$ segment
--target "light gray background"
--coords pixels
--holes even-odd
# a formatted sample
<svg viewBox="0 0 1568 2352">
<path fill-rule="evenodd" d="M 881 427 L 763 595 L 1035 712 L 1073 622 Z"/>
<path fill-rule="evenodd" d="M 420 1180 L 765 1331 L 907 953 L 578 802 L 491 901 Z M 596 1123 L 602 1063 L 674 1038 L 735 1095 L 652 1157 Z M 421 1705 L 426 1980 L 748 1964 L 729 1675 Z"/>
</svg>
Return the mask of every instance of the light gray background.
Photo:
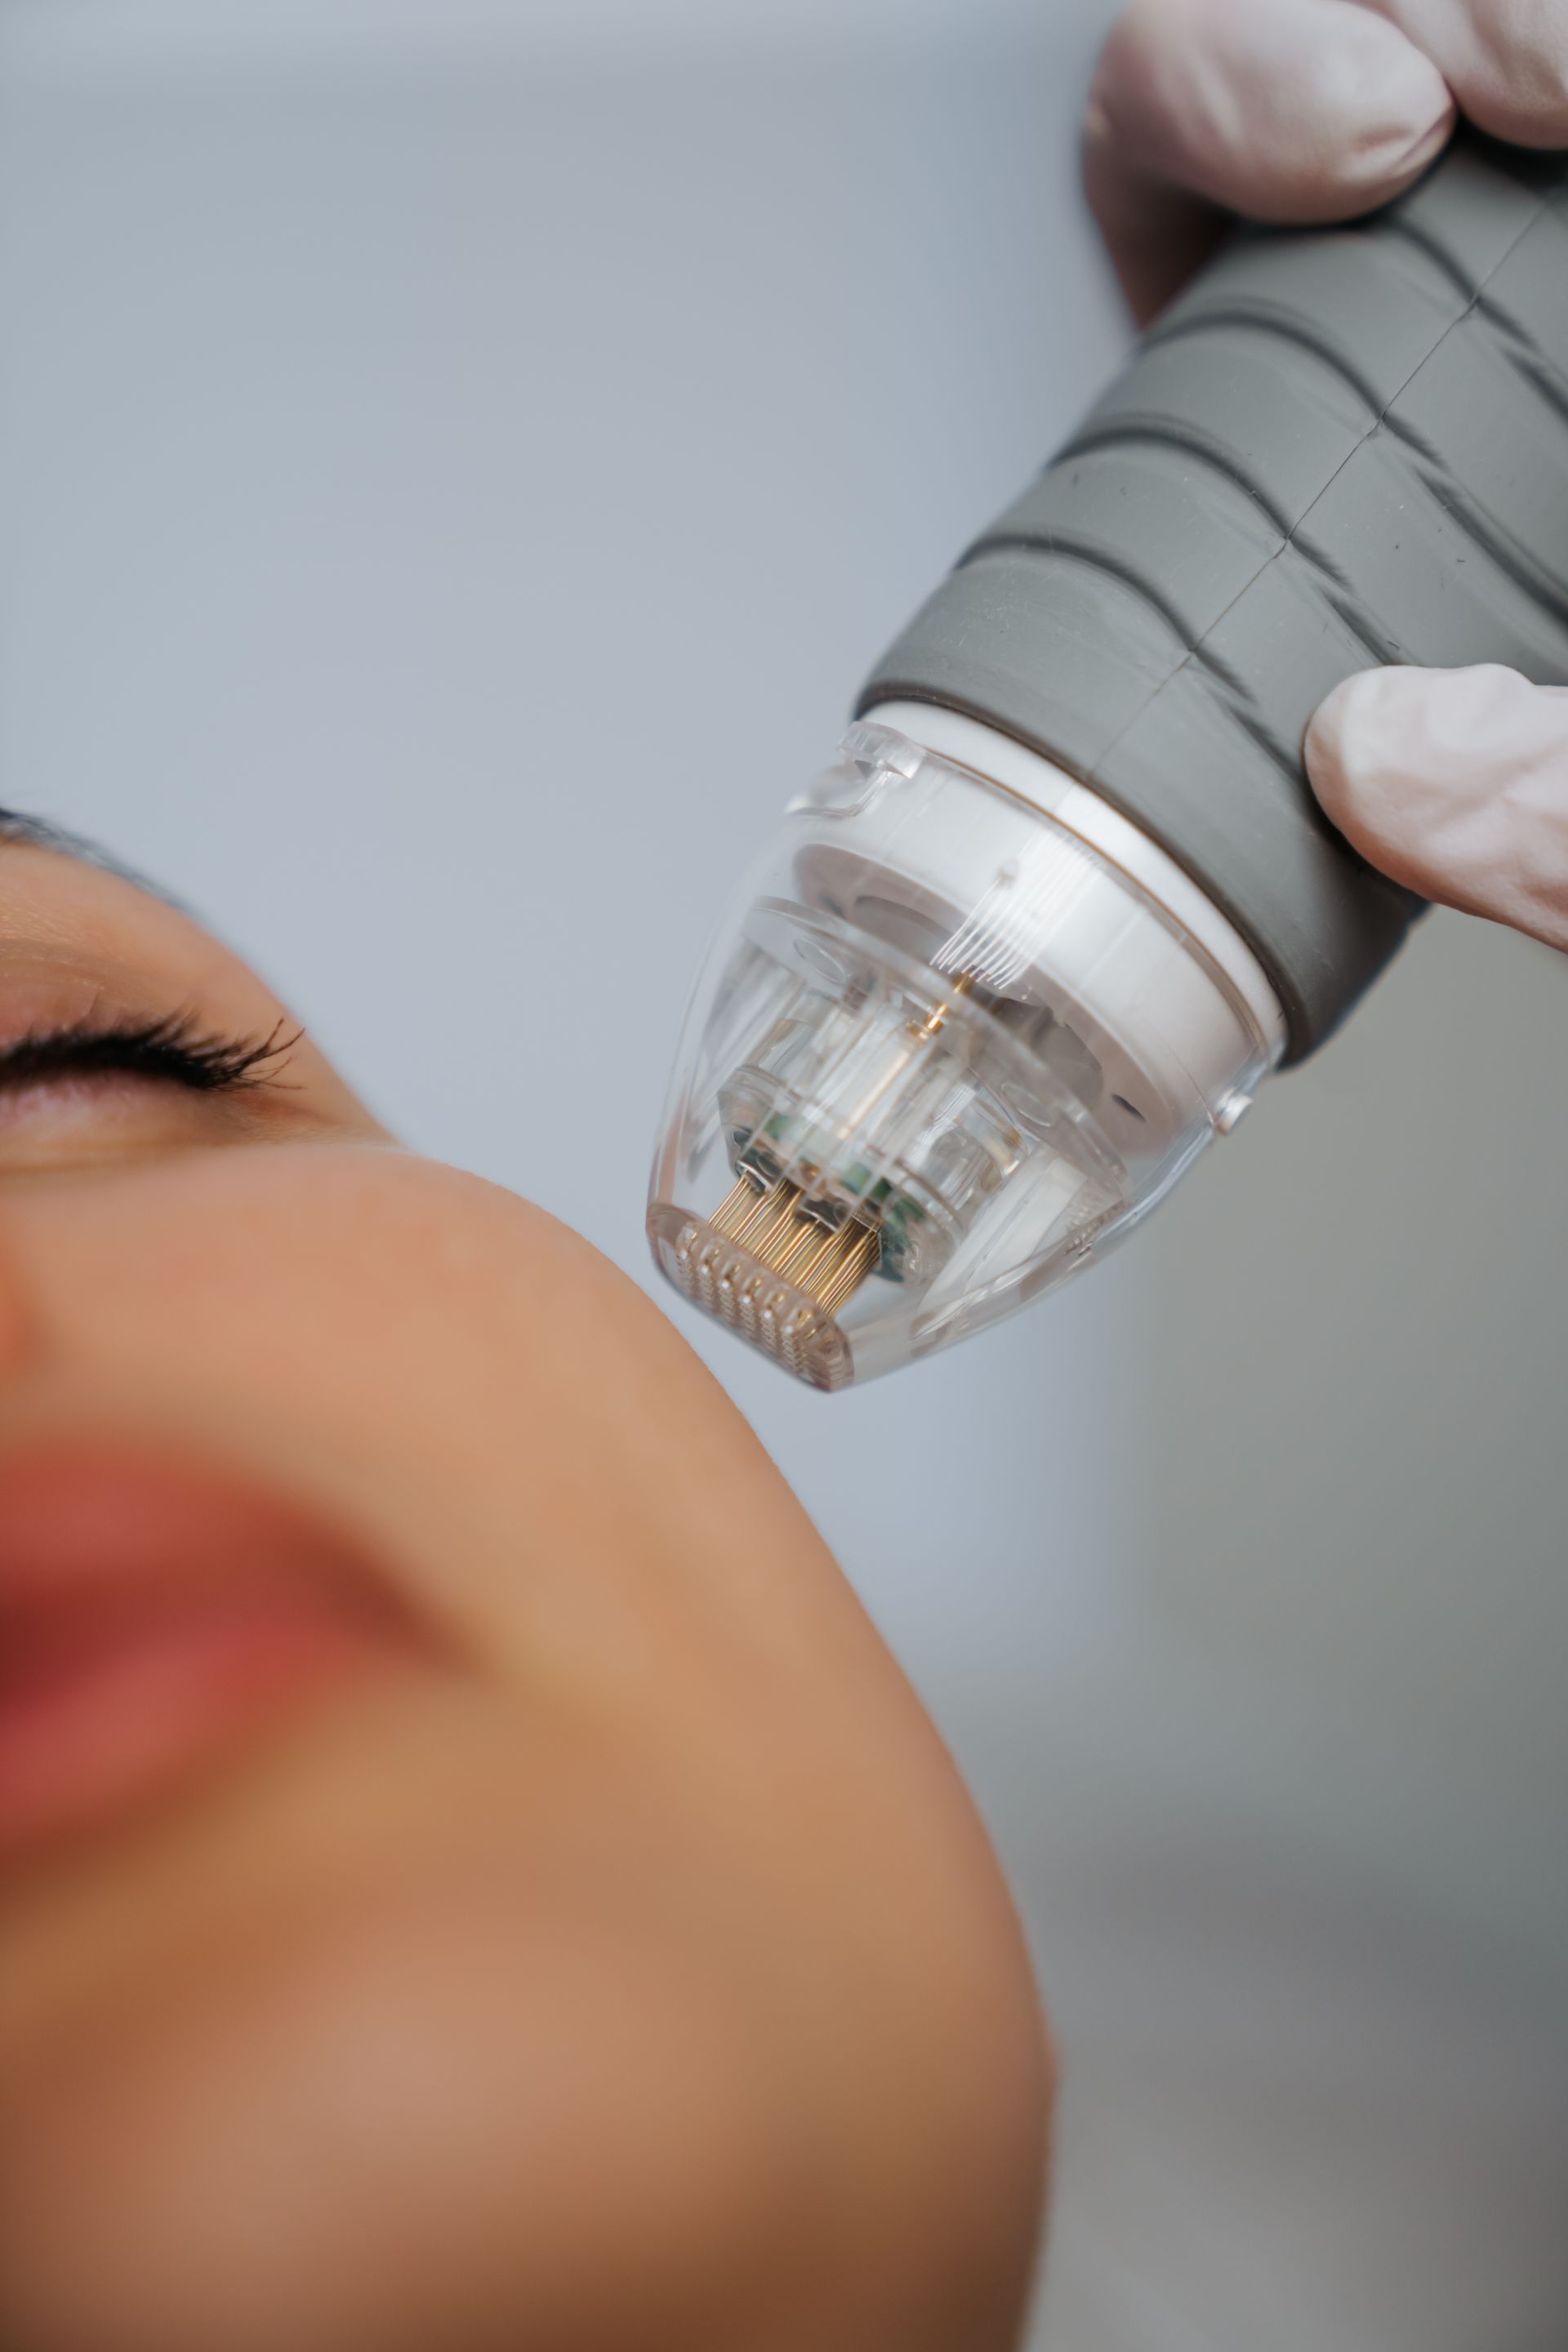
<svg viewBox="0 0 1568 2352">
<path fill-rule="evenodd" d="M 382 1111 L 416 1141 L 542 1199 L 642 1278 L 641 1179 L 670 1046 L 703 930 L 763 827 L 833 740 L 858 676 L 956 551 L 1064 432 L 1124 346 L 1123 326 L 1076 198 L 1072 137 L 1103 0 L 8 0 L 0 16 L 0 798 L 89 827 L 186 893 L 279 980 Z M 814 1511 L 942 1720 L 990 1813 L 1028 1914 L 1068 2059 L 1058 2210 L 1037 2341 L 1052 2352 L 1545 2352 L 1568 2341 L 1568 1267 L 1563 1237 L 1568 970 L 1497 931 L 1437 919 L 1340 1045 L 1276 1091 L 1123 1258 L 1029 1320 L 882 1387 L 826 1405 L 691 1328 Z"/>
</svg>

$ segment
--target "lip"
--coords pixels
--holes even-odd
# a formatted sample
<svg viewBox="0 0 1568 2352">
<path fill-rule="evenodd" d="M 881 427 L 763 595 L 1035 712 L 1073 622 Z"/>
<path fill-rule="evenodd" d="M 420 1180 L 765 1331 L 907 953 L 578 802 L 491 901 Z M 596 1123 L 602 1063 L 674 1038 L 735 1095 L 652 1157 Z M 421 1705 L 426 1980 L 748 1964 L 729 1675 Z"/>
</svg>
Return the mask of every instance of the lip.
<svg viewBox="0 0 1568 2352">
<path fill-rule="evenodd" d="M 281 1498 L 210 1470 L 143 1457 L 121 1447 L 57 1447 L 0 1463 L 0 1861 L 95 1827 L 220 1763 L 273 1723 L 350 1681 L 406 1660 L 421 1646 L 416 1629 L 380 1578 L 347 1540 Z"/>
</svg>

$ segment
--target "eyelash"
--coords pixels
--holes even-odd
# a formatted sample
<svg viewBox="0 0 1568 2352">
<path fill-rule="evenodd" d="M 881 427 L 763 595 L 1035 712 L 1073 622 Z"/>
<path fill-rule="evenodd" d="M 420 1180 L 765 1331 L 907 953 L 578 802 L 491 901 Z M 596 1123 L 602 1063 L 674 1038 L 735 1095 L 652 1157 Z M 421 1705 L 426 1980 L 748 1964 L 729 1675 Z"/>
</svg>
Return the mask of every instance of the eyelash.
<svg viewBox="0 0 1568 2352">
<path fill-rule="evenodd" d="M 179 1013 L 151 1021 L 100 1024 L 89 1021 L 28 1034 L 0 1047 L 0 1090 L 14 1089 L 41 1079 L 79 1074 L 122 1073 L 171 1082 L 196 1093 L 237 1092 L 276 1084 L 287 1056 L 301 1042 L 302 1030 L 285 1035 L 288 1024 L 280 1022 L 266 1039 L 231 1039 L 200 1029 L 192 1014 Z"/>
</svg>

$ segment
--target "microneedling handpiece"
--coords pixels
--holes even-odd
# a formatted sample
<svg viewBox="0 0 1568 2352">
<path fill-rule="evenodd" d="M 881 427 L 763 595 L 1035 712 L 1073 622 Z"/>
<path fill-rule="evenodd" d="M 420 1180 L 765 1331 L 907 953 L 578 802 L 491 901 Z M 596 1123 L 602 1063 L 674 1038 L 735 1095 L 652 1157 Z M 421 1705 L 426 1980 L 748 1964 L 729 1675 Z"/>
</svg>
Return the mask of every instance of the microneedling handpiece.
<svg viewBox="0 0 1568 2352">
<path fill-rule="evenodd" d="M 975 544 L 875 669 L 837 761 L 787 813 L 712 954 L 690 1013 L 654 1169 L 647 1229 L 658 1265 L 680 1290 L 804 1381 L 832 1391 L 923 1356 L 1031 1302 L 1107 1252 L 1242 1115 L 1264 1077 L 1316 1052 L 1396 952 L 1421 905 L 1370 869 L 1326 822 L 1307 786 L 1300 747 L 1312 711 L 1342 678 L 1377 664 L 1507 664 L 1539 684 L 1568 683 L 1568 162 L 1464 135 L 1419 186 L 1382 214 L 1331 232 L 1242 231 L 1157 324 L 1060 456 Z"/>
</svg>

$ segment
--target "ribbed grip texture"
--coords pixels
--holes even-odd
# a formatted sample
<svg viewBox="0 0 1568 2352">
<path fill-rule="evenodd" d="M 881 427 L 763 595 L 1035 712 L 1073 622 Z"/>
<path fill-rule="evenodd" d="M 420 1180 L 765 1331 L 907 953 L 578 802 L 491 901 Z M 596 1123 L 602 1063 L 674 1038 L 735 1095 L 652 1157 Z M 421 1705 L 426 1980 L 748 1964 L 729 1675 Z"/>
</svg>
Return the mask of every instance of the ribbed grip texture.
<svg viewBox="0 0 1568 2352">
<path fill-rule="evenodd" d="M 1060 457 L 982 538 L 879 666 L 859 704 L 924 698 L 984 719 L 1080 776 L 1161 842 L 1228 913 L 1268 970 L 1287 1014 L 1292 1060 L 1321 1044 L 1394 953 L 1420 905 L 1370 870 L 1325 823 L 1304 779 L 1301 741 L 1313 710 L 1337 682 L 1373 665 L 1505 663 L 1540 683 L 1568 683 L 1568 164 L 1465 136 L 1414 193 L 1347 230 L 1242 233 L 1161 320 Z"/>
</svg>

